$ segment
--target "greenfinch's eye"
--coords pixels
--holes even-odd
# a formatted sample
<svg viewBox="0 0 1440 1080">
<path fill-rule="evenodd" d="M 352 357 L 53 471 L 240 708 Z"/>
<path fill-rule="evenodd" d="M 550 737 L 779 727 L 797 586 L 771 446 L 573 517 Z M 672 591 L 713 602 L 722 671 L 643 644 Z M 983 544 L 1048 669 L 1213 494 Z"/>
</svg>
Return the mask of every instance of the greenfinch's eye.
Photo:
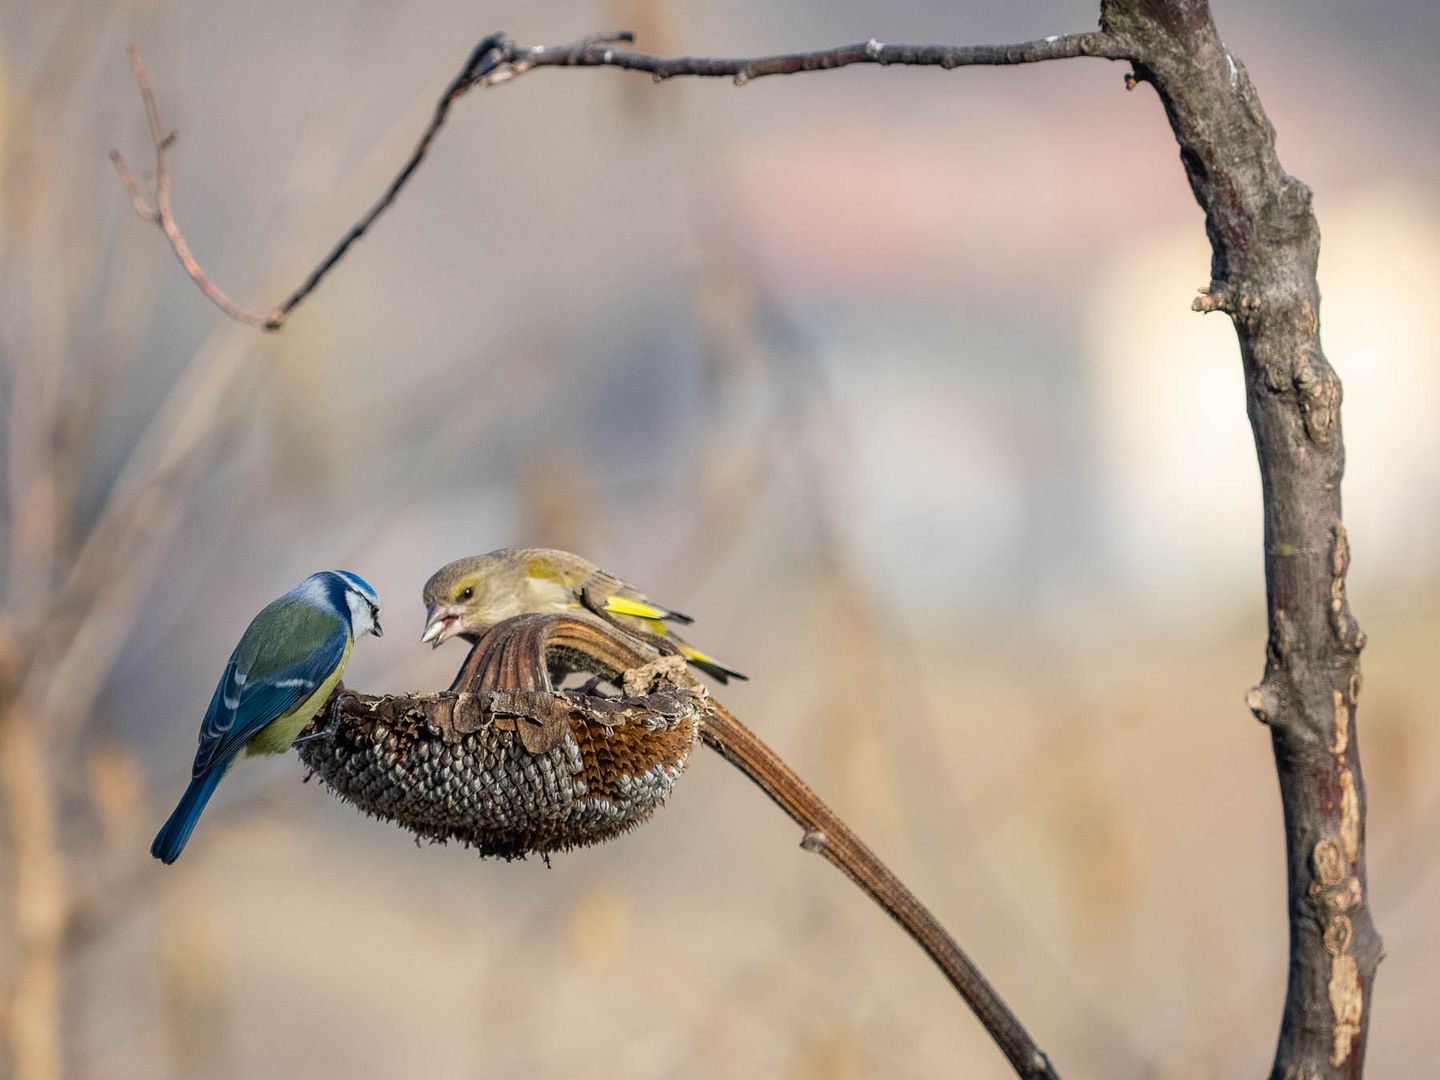
<svg viewBox="0 0 1440 1080">
<path fill-rule="evenodd" d="M 471 600 L 474 595 L 474 587 L 466 587 L 459 595 L 459 600 L 463 602 Z"/>
</svg>

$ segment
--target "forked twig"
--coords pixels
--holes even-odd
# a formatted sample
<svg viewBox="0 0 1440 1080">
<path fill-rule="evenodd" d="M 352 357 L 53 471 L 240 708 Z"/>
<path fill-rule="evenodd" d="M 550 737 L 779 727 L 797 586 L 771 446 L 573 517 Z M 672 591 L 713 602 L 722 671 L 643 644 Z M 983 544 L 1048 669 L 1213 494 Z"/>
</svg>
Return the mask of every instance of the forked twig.
<svg viewBox="0 0 1440 1080">
<path fill-rule="evenodd" d="M 160 225 L 183 267 L 202 292 L 233 320 L 270 331 L 279 330 L 293 310 L 304 301 L 393 202 L 421 164 L 456 100 L 473 87 L 498 85 L 540 67 L 611 67 L 647 73 L 659 81 L 681 76 L 730 78 L 738 86 L 760 77 L 838 69 L 859 64 L 939 67 L 946 70 L 959 67 L 1015 65 L 1087 56 L 1114 59 L 1129 58 L 1118 42 L 1104 31 L 1063 35 L 1019 43 L 995 45 L 911 45 L 882 43 L 877 40 L 800 53 L 734 58 L 667 57 L 614 47 L 633 42 L 633 33 L 622 31 L 588 35 L 569 45 L 528 47 L 517 44 L 502 33 L 492 33 L 476 44 L 437 102 L 430 119 L 407 159 L 380 197 L 343 236 L 291 294 L 268 312 L 249 311 L 234 302 L 207 277 L 196 261 L 171 213 L 168 151 L 176 134 L 163 135 L 153 92 L 134 44 L 127 47 L 149 122 L 156 155 L 155 206 L 151 205 L 117 149 L 109 153 L 139 217 Z"/>
<path fill-rule="evenodd" d="M 135 45 L 128 45 L 127 50 L 146 112 L 155 158 L 154 205 L 150 204 L 139 182 L 128 167 L 118 149 L 111 149 L 110 158 L 139 216 L 156 224 L 161 228 L 185 271 L 205 295 L 232 320 L 259 327 L 270 328 L 273 313 L 258 313 L 247 310 L 234 301 L 207 276 L 193 255 L 182 231 L 174 219 L 171 207 L 171 179 L 169 152 L 177 136 L 177 132 L 163 133 L 156 102 L 147 74 Z"/>
</svg>

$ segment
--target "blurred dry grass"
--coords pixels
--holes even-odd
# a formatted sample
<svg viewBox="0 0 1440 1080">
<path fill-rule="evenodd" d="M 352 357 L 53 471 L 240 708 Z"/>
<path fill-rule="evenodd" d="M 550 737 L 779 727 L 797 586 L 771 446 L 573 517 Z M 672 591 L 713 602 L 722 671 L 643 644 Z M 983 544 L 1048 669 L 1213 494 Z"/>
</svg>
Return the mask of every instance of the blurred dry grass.
<svg viewBox="0 0 1440 1080">
<path fill-rule="evenodd" d="M 0 895 L 33 904 L 0 924 L 0 1028 L 14 1034 L 54 1004 L 66 1073 L 77 1076 L 1005 1076 L 999 1057 L 906 940 L 819 862 L 798 855 L 792 830 L 737 777 L 703 759 L 656 822 L 615 844 L 541 864 L 489 865 L 455 849 L 423 849 L 325 797 L 284 761 L 236 773 L 174 872 L 151 864 L 144 847 L 187 770 L 195 723 L 225 654 L 255 606 L 319 565 L 353 563 L 381 586 L 393 633 L 356 656 L 351 681 L 370 690 L 443 686 L 461 656 L 419 650 L 419 582 L 446 558 L 518 541 L 575 546 L 698 618 L 697 639 L 755 676 L 726 696 L 915 887 L 990 974 L 1068 1076 L 1233 1077 L 1268 1062 L 1284 982 L 1282 843 L 1267 738 L 1239 703 L 1262 661 L 1257 492 L 1229 328 L 1185 311 L 1209 256 L 1158 109 L 1102 65 L 1016 73 L 861 73 L 732 90 L 558 72 L 467 102 L 413 190 L 280 337 L 220 323 L 125 204 L 103 155 L 145 146 L 121 45 L 140 42 L 170 121 L 178 127 L 176 206 L 204 265 L 243 299 L 270 302 L 378 191 L 470 41 L 496 26 L 537 42 L 630 23 L 660 50 L 757 52 L 861 38 L 1001 40 L 1090 26 L 1094 7 L 1076 0 L 955 13 L 949 6 L 605 4 L 507 5 L 0 5 L 0 488 L 4 495 L 0 642 L 3 766 L 33 797 L 0 811 Z M 1325 239 L 1326 339 L 1346 387 L 1353 598 L 1370 638 L 1360 720 L 1371 802 L 1371 890 L 1389 949 L 1375 997 L 1372 1075 L 1417 1075 L 1440 1053 L 1428 1016 L 1440 957 L 1440 748 L 1433 658 L 1440 647 L 1440 461 L 1426 393 L 1440 370 L 1427 305 L 1440 271 L 1435 147 L 1413 137 L 1440 103 L 1434 66 L 1397 61 L 1437 26 L 1429 5 L 1394 3 L 1360 21 L 1341 4 L 1218 13 L 1265 95 L 1288 167 L 1315 186 Z M 12 1005 L 41 963 L 57 980 Z"/>
</svg>

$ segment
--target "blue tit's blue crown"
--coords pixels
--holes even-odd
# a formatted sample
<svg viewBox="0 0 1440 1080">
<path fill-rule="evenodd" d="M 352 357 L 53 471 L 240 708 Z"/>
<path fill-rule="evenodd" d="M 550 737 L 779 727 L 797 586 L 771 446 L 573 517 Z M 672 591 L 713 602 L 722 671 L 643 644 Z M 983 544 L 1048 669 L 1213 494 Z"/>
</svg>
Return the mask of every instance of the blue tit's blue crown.
<svg viewBox="0 0 1440 1080">
<path fill-rule="evenodd" d="M 309 602 L 332 610 L 338 614 L 347 614 L 352 610 L 346 595 L 353 594 L 360 597 L 373 608 L 378 610 L 381 605 L 378 595 L 372 586 L 357 574 L 349 571 L 325 570 L 310 575 L 293 590 L 296 595 Z"/>
<path fill-rule="evenodd" d="M 326 570 L 312 575 L 299 585 L 294 592 L 300 601 L 324 608 L 345 620 L 353 637 L 368 633 L 381 634 L 378 618 L 381 602 L 374 588 L 360 576 L 350 571 Z"/>
<path fill-rule="evenodd" d="M 328 571 L 339 577 L 375 607 L 380 607 L 380 599 L 375 589 L 364 579 L 359 575 L 351 571 L 344 570 Z"/>
</svg>

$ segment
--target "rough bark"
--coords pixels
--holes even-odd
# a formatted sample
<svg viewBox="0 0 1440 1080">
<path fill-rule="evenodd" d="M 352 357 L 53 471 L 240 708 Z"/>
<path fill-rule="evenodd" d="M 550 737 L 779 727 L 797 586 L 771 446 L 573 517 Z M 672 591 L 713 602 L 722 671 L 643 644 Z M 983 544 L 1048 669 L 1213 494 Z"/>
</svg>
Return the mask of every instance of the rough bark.
<svg viewBox="0 0 1440 1080">
<path fill-rule="evenodd" d="M 1179 144 L 1183 166 L 1205 219 L 1213 254 L 1210 286 L 1194 307 L 1228 312 L 1236 328 L 1245 372 L 1247 406 L 1261 471 L 1269 635 L 1263 678 L 1245 699 L 1255 716 L 1270 728 L 1284 811 L 1287 853 L 1290 959 L 1287 996 L 1271 1077 L 1282 1080 L 1362 1076 L 1372 983 L 1383 948 L 1370 914 L 1364 856 L 1365 793 L 1354 724 L 1364 635 L 1350 614 L 1346 593 L 1349 548 L 1341 514 L 1340 482 L 1345 462 L 1340 423 L 1341 384 L 1323 354 L 1319 337 L 1318 228 L 1308 188 L 1280 167 L 1272 128 L 1244 66 L 1221 42 L 1207 4 L 1198 0 L 1105 0 L 1101 26 L 1126 46 L 1138 79 L 1155 86 Z"/>
</svg>

